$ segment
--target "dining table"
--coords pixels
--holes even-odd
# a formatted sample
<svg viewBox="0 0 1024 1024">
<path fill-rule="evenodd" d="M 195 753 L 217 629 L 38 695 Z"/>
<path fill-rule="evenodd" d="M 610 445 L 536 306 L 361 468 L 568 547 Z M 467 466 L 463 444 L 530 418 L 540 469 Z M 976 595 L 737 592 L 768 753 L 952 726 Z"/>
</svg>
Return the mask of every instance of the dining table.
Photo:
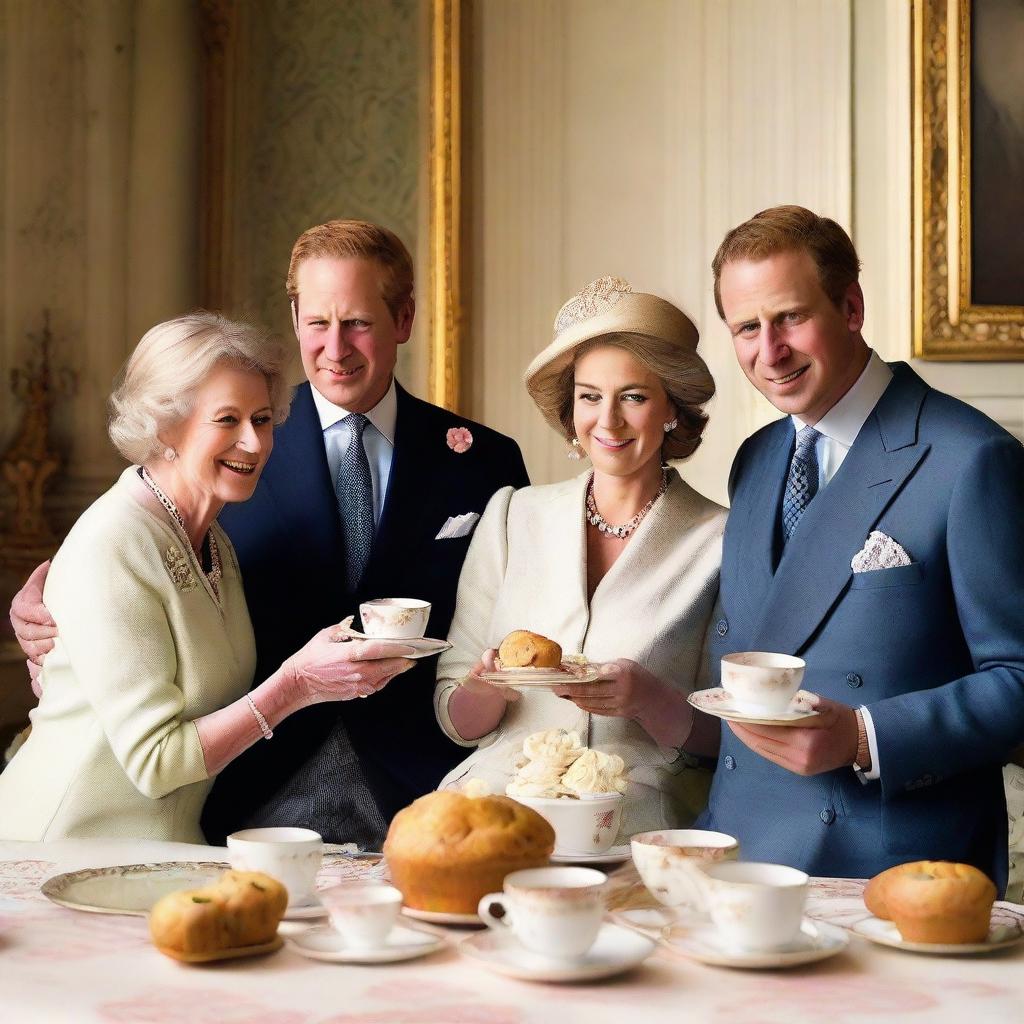
<svg viewBox="0 0 1024 1024">
<path fill-rule="evenodd" d="M 15 1022 L 144 1022 L 148 1024 L 543 1024 L 651 1024 L 662 1021 L 743 1024 L 860 1024 L 864 1021 L 946 1024 L 982 1021 L 1024 1022 L 1024 943 L 975 957 L 923 955 L 874 944 L 854 934 L 842 952 L 818 963 L 784 969 L 744 970 L 698 963 L 662 942 L 642 964 L 614 978 L 567 984 L 539 983 L 500 975 L 461 954 L 458 946 L 480 932 L 466 927 L 438 929 L 447 940 L 439 950 L 417 960 L 369 965 L 321 962 L 301 956 L 290 943 L 265 956 L 194 965 L 168 958 L 153 946 L 145 917 L 86 912 L 54 903 L 40 890 L 45 880 L 67 872 L 118 865 L 227 860 L 226 848 L 163 842 L 76 840 L 46 843 L 0 842 L 0 1020 Z M 809 918 L 848 928 L 864 917 L 863 880 L 813 878 L 806 910 Z M 377 856 L 326 856 L 317 882 L 320 888 L 355 879 L 387 879 L 387 865 Z M 609 872 L 610 904 L 626 906 L 644 890 L 630 862 Z M 285 922 L 281 927 L 286 937 L 323 922 Z M 1009 915 L 1024 915 L 1024 907 L 997 903 Z"/>
</svg>

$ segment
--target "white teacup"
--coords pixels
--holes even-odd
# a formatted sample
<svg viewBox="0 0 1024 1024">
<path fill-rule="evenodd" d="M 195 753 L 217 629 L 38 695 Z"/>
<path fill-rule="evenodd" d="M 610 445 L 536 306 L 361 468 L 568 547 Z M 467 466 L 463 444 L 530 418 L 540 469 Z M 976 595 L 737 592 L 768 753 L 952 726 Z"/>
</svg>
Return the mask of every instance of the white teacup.
<svg viewBox="0 0 1024 1024">
<path fill-rule="evenodd" d="M 753 951 L 770 951 L 784 948 L 793 942 L 800 931 L 809 878 L 805 872 L 787 866 L 763 863 L 720 862 L 702 864 L 701 868 L 707 879 L 705 894 L 711 918 L 728 946 Z"/>
<path fill-rule="evenodd" d="M 751 714 L 775 714 L 787 711 L 802 682 L 805 666 L 805 660 L 792 656 L 768 652 L 739 652 L 721 658 L 721 686 L 732 697 L 732 702 L 739 711 Z"/>
<path fill-rule="evenodd" d="M 613 793 L 589 796 L 556 798 L 515 796 L 515 800 L 535 810 L 550 823 L 556 834 L 554 853 L 560 855 L 590 855 L 604 853 L 610 848 L 619 832 L 623 802 L 623 794 Z"/>
<path fill-rule="evenodd" d="M 381 948 L 397 921 L 402 903 L 402 894 L 393 886 L 377 883 L 358 882 L 341 884 L 321 891 L 318 896 L 327 909 L 332 926 L 342 935 L 348 947 L 360 949 Z"/>
<path fill-rule="evenodd" d="M 385 639 L 406 639 L 423 637 L 426 631 L 431 609 L 431 603 L 423 600 L 406 598 L 381 598 L 359 604 L 363 633 L 370 637 Z"/>
<path fill-rule="evenodd" d="M 641 833 L 631 837 L 632 859 L 644 884 L 656 899 L 665 906 L 699 912 L 707 910 L 704 892 L 706 879 L 700 868 L 700 864 L 736 860 L 739 854 L 739 845 L 736 838 L 720 832 L 689 829 L 670 829 Z"/>
<path fill-rule="evenodd" d="M 296 827 L 269 827 L 242 830 L 227 836 L 228 859 L 233 869 L 264 872 L 280 881 L 288 891 L 289 907 L 303 906 L 315 903 L 315 882 L 322 861 L 323 843 L 321 836 L 313 830 Z"/>
<path fill-rule="evenodd" d="M 577 867 L 551 867 L 516 871 L 505 877 L 502 893 L 491 893 L 480 899 L 478 914 L 488 926 L 498 932 L 509 928 L 524 947 L 557 960 L 576 960 L 585 955 L 596 939 L 604 912 L 604 893 L 607 877 L 599 870 Z M 496 906 L 505 913 L 499 918 L 492 912 Z"/>
</svg>

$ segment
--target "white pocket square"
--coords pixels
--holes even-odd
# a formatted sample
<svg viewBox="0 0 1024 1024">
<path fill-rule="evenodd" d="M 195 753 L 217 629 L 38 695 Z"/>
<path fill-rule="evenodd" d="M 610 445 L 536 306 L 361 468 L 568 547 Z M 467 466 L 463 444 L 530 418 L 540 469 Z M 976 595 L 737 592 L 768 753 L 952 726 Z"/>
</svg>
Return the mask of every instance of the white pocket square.
<svg viewBox="0 0 1024 1024">
<path fill-rule="evenodd" d="M 897 542 L 887 535 L 879 531 L 871 531 L 863 547 L 852 559 L 851 566 L 854 573 L 870 572 L 882 569 L 911 565 L 911 559 L 905 549 Z"/>
<path fill-rule="evenodd" d="M 470 534 L 481 515 L 474 512 L 469 512 L 458 516 L 450 517 L 442 527 L 435 537 L 436 540 L 453 539 Z"/>
</svg>

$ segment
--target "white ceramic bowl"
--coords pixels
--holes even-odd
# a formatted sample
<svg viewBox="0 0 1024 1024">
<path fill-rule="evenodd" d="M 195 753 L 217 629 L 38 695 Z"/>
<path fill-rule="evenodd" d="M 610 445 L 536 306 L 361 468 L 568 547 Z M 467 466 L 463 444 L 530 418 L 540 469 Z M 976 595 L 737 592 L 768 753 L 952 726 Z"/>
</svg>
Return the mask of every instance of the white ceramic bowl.
<svg viewBox="0 0 1024 1024">
<path fill-rule="evenodd" d="M 616 793 L 579 798 L 550 798 L 514 796 L 517 801 L 537 811 L 552 825 L 556 835 L 554 853 L 561 855 L 588 855 L 604 853 L 612 846 L 619 831 L 624 795 Z"/>
<path fill-rule="evenodd" d="M 800 688 L 805 668 L 805 660 L 792 656 L 767 652 L 738 652 L 721 658 L 721 686 L 729 693 L 736 708 L 744 713 L 757 714 L 776 714 L 787 711 L 793 697 Z"/>
<path fill-rule="evenodd" d="M 698 911 L 706 908 L 702 888 L 704 881 L 698 864 L 738 859 L 739 845 L 735 837 L 719 832 L 690 829 L 667 829 L 636 834 L 630 838 L 632 858 L 644 884 L 661 904 L 675 908 L 685 907 Z"/>
<path fill-rule="evenodd" d="M 323 842 L 319 834 L 309 829 L 294 827 L 267 827 L 242 830 L 227 836 L 228 859 L 233 869 L 263 872 L 280 881 L 288 891 L 290 908 L 315 903 L 315 885 L 322 858 Z"/>
<path fill-rule="evenodd" d="M 368 636 L 376 638 L 399 639 L 420 638 L 425 635 L 431 609 L 431 602 L 408 598 L 381 598 L 359 604 L 360 616 L 364 633 Z"/>
</svg>

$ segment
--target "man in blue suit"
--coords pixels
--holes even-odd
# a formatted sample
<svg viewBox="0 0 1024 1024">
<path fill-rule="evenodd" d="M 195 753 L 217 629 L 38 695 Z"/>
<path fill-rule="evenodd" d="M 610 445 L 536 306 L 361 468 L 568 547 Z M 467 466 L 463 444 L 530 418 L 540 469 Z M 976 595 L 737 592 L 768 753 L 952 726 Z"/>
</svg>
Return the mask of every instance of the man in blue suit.
<svg viewBox="0 0 1024 1024">
<path fill-rule="evenodd" d="M 1007 869 L 1007 825 L 1001 766 L 1024 737 L 1024 453 L 1021 443 L 977 410 L 931 388 L 903 362 L 888 365 L 869 349 L 862 335 L 864 303 L 855 248 L 838 223 L 789 205 L 764 211 L 727 234 L 713 262 L 716 301 L 747 379 L 785 416 L 749 437 L 736 455 L 730 479 L 731 509 L 725 534 L 716 656 L 739 651 L 776 651 L 806 659 L 805 688 L 820 695 L 820 717 L 804 728 L 730 724 L 723 728 L 718 768 L 703 826 L 738 836 L 746 859 L 788 863 L 820 876 L 866 876 L 915 858 L 972 862 L 1005 888 Z"/>
<path fill-rule="evenodd" d="M 293 247 L 286 286 L 307 381 L 296 389 L 287 421 L 275 430 L 275 448 L 250 501 L 225 508 L 220 517 L 238 555 L 257 644 L 257 682 L 268 676 L 318 630 L 358 611 L 359 602 L 380 597 L 414 597 L 432 602 L 427 636 L 446 637 L 453 614 L 459 575 L 475 522 L 496 489 L 529 483 L 521 454 L 514 440 L 412 396 L 393 379 L 398 347 L 410 338 L 415 313 L 412 257 L 392 232 L 364 221 L 335 220 L 306 230 Z M 436 660 L 428 657 L 369 699 L 320 704 L 297 713 L 275 728 L 273 738 L 250 748 L 219 774 L 204 808 L 201 826 L 212 843 L 243 827 L 290 825 L 312 827 L 328 840 L 379 849 L 393 814 L 433 788 L 464 753 L 438 727 L 432 707 Z M 41 603 L 42 566 L 13 604 L 12 621 L 29 656 L 38 659 L 53 642 Z"/>
</svg>

